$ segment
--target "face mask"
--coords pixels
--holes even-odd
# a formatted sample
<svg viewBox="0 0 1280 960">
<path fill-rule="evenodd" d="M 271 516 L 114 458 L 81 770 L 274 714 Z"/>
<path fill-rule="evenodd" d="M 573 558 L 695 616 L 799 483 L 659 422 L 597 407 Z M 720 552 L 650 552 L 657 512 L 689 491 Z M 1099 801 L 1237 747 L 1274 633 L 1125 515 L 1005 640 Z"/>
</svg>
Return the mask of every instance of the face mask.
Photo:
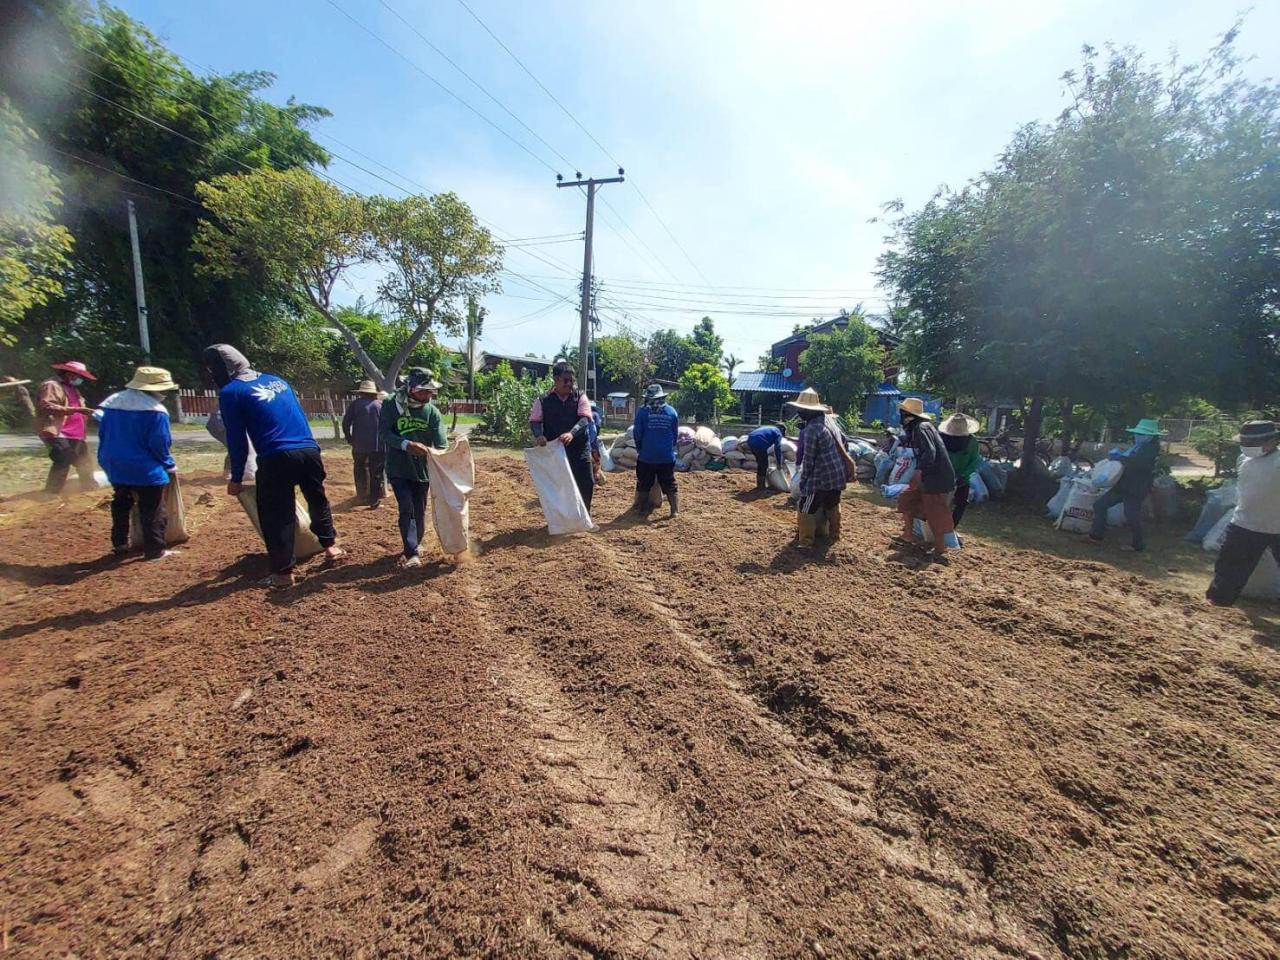
<svg viewBox="0 0 1280 960">
<path fill-rule="evenodd" d="M 1242 446 L 1241 450 L 1244 456 L 1248 458 L 1257 458 L 1263 456 L 1265 452 L 1264 448 L 1256 446 Z"/>
<path fill-rule="evenodd" d="M 82 377 L 75 376 L 70 379 L 71 385 L 79 387 L 78 386 L 82 385 L 84 381 Z"/>
</svg>

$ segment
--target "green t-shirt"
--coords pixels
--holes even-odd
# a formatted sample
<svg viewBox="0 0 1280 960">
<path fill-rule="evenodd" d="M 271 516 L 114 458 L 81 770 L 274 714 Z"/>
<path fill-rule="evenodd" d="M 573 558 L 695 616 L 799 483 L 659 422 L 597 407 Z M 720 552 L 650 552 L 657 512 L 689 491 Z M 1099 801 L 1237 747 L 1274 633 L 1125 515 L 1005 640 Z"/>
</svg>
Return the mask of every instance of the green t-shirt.
<svg viewBox="0 0 1280 960">
<path fill-rule="evenodd" d="M 444 449 L 448 446 L 442 414 L 431 402 L 420 407 L 402 406 L 400 396 L 393 396 L 384 401 L 381 409 L 379 425 L 382 438 L 387 448 L 386 473 L 387 478 L 412 479 L 423 483 L 428 480 L 426 458 L 410 456 L 403 448 L 405 442 L 418 442 L 437 449 Z"/>
</svg>

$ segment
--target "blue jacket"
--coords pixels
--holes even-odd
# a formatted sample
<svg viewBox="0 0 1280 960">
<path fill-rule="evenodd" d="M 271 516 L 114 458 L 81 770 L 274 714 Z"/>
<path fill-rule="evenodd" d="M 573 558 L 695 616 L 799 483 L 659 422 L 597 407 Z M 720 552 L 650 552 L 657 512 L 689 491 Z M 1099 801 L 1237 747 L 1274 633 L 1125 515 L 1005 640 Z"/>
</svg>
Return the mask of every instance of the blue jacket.
<svg viewBox="0 0 1280 960">
<path fill-rule="evenodd" d="M 653 410 L 646 406 L 641 407 L 636 414 L 633 434 L 637 450 L 637 459 L 647 464 L 673 464 L 676 459 L 676 445 L 679 425 L 677 412 L 671 405 L 667 404 L 658 410 Z"/>
<path fill-rule="evenodd" d="M 763 452 L 773 448 L 775 454 L 777 466 L 781 468 L 784 462 L 784 451 L 782 445 L 783 433 L 779 428 L 772 426 L 764 426 L 753 431 L 748 435 L 747 446 L 754 452 Z"/>
<path fill-rule="evenodd" d="M 143 391 L 127 389 L 109 397 L 101 404 L 102 414 L 99 423 L 98 461 L 112 484 L 118 486 L 162 486 L 169 483 L 169 471 L 176 467 L 171 452 L 171 438 L 169 414 L 158 397 Z"/>
<path fill-rule="evenodd" d="M 231 482 L 242 482 L 248 451 L 246 438 L 251 441 L 260 461 L 274 454 L 297 449 L 318 448 L 306 416 L 295 394 L 289 384 L 274 374 L 260 373 L 257 377 L 247 380 L 232 380 L 220 390 L 220 408 L 226 431 L 226 442 L 231 462 Z"/>
</svg>

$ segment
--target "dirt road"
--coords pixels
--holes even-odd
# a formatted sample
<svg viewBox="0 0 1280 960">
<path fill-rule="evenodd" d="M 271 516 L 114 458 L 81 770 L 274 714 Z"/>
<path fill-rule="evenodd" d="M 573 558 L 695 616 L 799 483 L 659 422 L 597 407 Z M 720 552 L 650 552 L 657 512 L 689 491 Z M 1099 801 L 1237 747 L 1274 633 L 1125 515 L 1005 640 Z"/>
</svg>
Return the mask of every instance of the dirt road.
<svg viewBox="0 0 1280 960">
<path fill-rule="evenodd" d="M 393 511 L 341 510 L 337 524 L 352 555 L 338 566 L 311 565 L 294 592 L 270 596 L 253 584 L 263 561 L 248 522 L 212 481 L 187 485 L 193 541 L 181 556 L 156 564 L 103 561 L 108 517 L 97 495 L 29 509 L 0 523 L 0 815 L 0 920 L 14 956 L 143 957 L 385 956 L 610 957 L 1262 958 L 1280 956 L 1279 669 L 1267 627 L 1109 567 L 971 542 L 951 569 L 925 568 L 886 553 L 892 515 L 852 499 L 845 542 L 811 560 L 788 548 L 791 517 L 777 498 L 756 499 L 747 473 L 688 476 L 679 521 L 617 522 L 630 497 L 617 476 L 596 500 L 600 535 L 551 540 L 520 462 L 484 460 L 471 515 L 479 556 L 461 568 L 397 569 Z"/>
</svg>

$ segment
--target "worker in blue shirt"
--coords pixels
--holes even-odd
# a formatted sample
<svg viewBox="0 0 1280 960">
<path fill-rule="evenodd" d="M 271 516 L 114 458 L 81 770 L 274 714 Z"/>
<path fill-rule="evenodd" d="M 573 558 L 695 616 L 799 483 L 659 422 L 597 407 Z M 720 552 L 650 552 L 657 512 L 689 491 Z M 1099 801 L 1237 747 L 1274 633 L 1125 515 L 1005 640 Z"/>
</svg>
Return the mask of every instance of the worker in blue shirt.
<svg viewBox="0 0 1280 960">
<path fill-rule="evenodd" d="M 767 486 L 766 479 L 768 468 L 768 454 L 772 448 L 778 469 L 782 469 L 784 462 L 784 451 L 782 445 L 783 433 L 777 426 L 762 426 L 748 434 L 747 445 L 755 456 L 757 469 L 757 490 L 764 490 Z"/>
<path fill-rule="evenodd" d="M 300 488 L 310 513 L 310 526 L 330 561 L 345 555 L 336 545 L 336 532 L 324 486 L 325 472 L 319 447 L 313 436 L 308 420 L 291 386 L 277 375 L 254 371 L 242 353 L 225 344 L 215 344 L 204 350 L 204 362 L 219 390 L 219 402 L 231 464 L 227 494 L 240 496 L 250 441 L 258 457 L 255 496 L 261 529 L 269 557 L 272 573 L 265 583 L 274 588 L 292 586 L 296 527 L 295 488 Z"/>
<path fill-rule="evenodd" d="M 656 479 L 668 500 L 670 517 L 675 517 L 678 511 L 678 494 L 674 472 L 679 421 L 677 412 L 666 400 L 666 395 L 661 385 L 654 383 L 646 389 L 644 405 L 636 412 L 633 435 L 637 451 L 635 512 L 645 516 L 651 509 L 647 499 Z"/>
</svg>

